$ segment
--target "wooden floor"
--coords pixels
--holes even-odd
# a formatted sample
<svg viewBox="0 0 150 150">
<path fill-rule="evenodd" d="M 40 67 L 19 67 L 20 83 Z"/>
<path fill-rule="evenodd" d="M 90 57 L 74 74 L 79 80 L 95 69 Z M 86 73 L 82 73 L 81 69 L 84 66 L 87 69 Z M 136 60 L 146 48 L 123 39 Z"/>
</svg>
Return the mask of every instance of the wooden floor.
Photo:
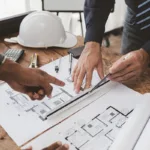
<svg viewBox="0 0 150 150">
<path fill-rule="evenodd" d="M 50 62 L 51 62 L 51 59 L 49 58 L 53 57 L 54 59 L 54 60 L 66 55 L 67 55 L 67 51 L 64 49 L 60 49 L 52 48 L 49 50 L 48 48 L 47 50 L 43 49 L 37 50 L 29 48 L 23 48 L 26 50 L 25 55 L 24 55 L 22 60 L 20 60 L 20 64 L 26 67 L 28 67 L 30 60 L 31 54 L 35 53 L 34 52 L 38 53 L 39 57 L 39 66 L 41 66 Z M 102 53 L 103 53 L 103 57 L 104 69 L 107 74 L 108 70 L 108 69 L 116 60 L 120 58 L 120 50 L 121 36 L 112 36 L 114 35 L 110 36 L 110 40 L 111 46 L 108 48 L 103 48 Z M 127 84 L 128 87 L 130 87 L 136 91 L 137 91 L 143 94 L 147 92 L 150 92 L 150 77 L 147 70 L 147 72 L 144 73 L 141 78 L 137 79 L 137 81 L 136 82 Z M 17 146 L 2 128 L 1 126 L 0 128 L 0 150 L 18 150 Z M 8 44 L 3 42 L 3 39 L 0 39 L 0 52 L 2 52 L 8 49 L 9 48 L 19 48 L 19 46 L 15 44 Z M 83 45 L 84 42 L 82 37 L 78 37 L 78 42 L 77 46 L 79 46 Z M 52 56 L 50 57 L 47 56 Z"/>
</svg>

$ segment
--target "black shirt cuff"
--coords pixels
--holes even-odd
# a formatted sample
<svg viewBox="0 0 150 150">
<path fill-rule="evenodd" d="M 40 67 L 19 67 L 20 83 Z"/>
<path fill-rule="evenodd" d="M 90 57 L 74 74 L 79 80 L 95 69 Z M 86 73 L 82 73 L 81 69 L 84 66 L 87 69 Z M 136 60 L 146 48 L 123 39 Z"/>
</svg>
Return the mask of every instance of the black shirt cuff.
<svg viewBox="0 0 150 150">
<path fill-rule="evenodd" d="M 104 29 L 97 30 L 93 28 L 95 27 L 91 27 L 86 31 L 85 42 L 85 43 L 93 41 L 94 42 L 100 43 L 101 45 L 102 41 L 104 34 Z"/>
</svg>

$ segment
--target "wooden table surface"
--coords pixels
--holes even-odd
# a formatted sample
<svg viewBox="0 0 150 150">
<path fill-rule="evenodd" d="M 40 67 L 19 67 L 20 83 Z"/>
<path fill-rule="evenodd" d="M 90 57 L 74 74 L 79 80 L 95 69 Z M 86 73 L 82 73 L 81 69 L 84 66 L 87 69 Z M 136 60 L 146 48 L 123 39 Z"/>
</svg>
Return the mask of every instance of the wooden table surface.
<svg viewBox="0 0 150 150">
<path fill-rule="evenodd" d="M 28 68 L 30 60 L 32 54 L 36 52 L 38 55 L 39 56 L 38 61 L 38 65 L 39 67 L 52 61 L 51 58 L 52 58 L 55 60 L 63 56 L 67 55 L 67 49 L 57 48 L 39 49 L 26 48 L 21 46 L 17 44 L 9 44 L 4 42 L 3 39 L 5 38 L 0 38 L 0 53 L 4 52 L 5 51 L 10 48 L 17 48 L 15 49 L 21 48 L 25 50 L 25 53 L 21 60 L 18 62 L 22 65 Z M 103 61 L 105 74 L 106 73 L 108 72 L 108 68 L 112 65 L 113 62 L 121 57 L 119 53 L 120 45 L 120 37 L 111 37 L 110 40 L 111 41 L 111 45 L 109 49 L 107 48 L 103 48 L 102 52 L 103 56 Z M 143 94 L 149 92 L 150 92 L 150 70 L 148 70 L 135 82 L 126 84 L 126 85 L 134 90 Z M 0 150 L 19 150 L 19 148 L 17 146 L 9 136 L 4 130 L 1 126 L 0 128 Z M 78 37 L 78 42 L 76 46 L 76 47 L 81 46 L 82 46 L 84 42 L 82 37 Z"/>
</svg>

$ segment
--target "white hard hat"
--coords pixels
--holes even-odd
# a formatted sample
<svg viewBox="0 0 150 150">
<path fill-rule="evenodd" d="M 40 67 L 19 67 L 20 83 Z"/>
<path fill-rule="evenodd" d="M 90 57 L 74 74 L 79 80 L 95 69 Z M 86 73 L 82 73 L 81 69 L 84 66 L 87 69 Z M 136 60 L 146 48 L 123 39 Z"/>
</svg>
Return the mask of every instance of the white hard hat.
<svg viewBox="0 0 150 150">
<path fill-rule="evenodd" d="M 58 47 L 69 48 L 75 46 L 77 43 L 77 37 L 68 32 L 65 32 L 65 31 L 60 18 L 53 14 L 47 11 L 36 11 L 38 12 L 34 12 L 25 17 L 21 23 L 18 37 L 16 39 L 19 44 L 27 47 L 40 48 L 46 47 L 44 48 L 50 47 L 54 47 L 52 46 Z M 9 42 L 8 38 L 6 41 Z M 15 39 L 12 39 L 12 43 L 13 41 Z"/>
</svg>

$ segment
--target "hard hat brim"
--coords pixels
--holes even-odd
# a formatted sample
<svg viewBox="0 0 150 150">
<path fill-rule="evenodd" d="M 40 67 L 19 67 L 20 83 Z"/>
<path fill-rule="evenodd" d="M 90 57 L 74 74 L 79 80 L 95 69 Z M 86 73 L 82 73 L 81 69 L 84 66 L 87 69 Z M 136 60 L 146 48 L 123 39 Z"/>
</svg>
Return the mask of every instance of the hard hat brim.
<svg viewBox="0 0 150 150">
<path fill-rule="evenodd" d="M 13 37 L 9 39 L 5 39 L 5 42 L 12 43 L 17 43 L 21 45 L 26 47 L 37 48 L 42 48 L 53 47 L 66 48 L 70 48 L 74 47 L 77 43 L 77 37 L 74 35 L 68 32 L 66 32 L 66 38 L 64 42 L 60 44 L 49 46 L 46 47 L 42 46 L 31 46 L 27 44 L 27 45 L 23 43 L 21 43 L 21 40 L 20 42 L 19 37 Z"/>
<path fill-rule="evenodd" d="M 68 48 L 72 48 L 73 47 L 77 44 L 77 37 L 74 35 L 68 32 L 66 32 L 66 40 L 61 44 L 54 45 L 54 47 Z"/>
</svg>

